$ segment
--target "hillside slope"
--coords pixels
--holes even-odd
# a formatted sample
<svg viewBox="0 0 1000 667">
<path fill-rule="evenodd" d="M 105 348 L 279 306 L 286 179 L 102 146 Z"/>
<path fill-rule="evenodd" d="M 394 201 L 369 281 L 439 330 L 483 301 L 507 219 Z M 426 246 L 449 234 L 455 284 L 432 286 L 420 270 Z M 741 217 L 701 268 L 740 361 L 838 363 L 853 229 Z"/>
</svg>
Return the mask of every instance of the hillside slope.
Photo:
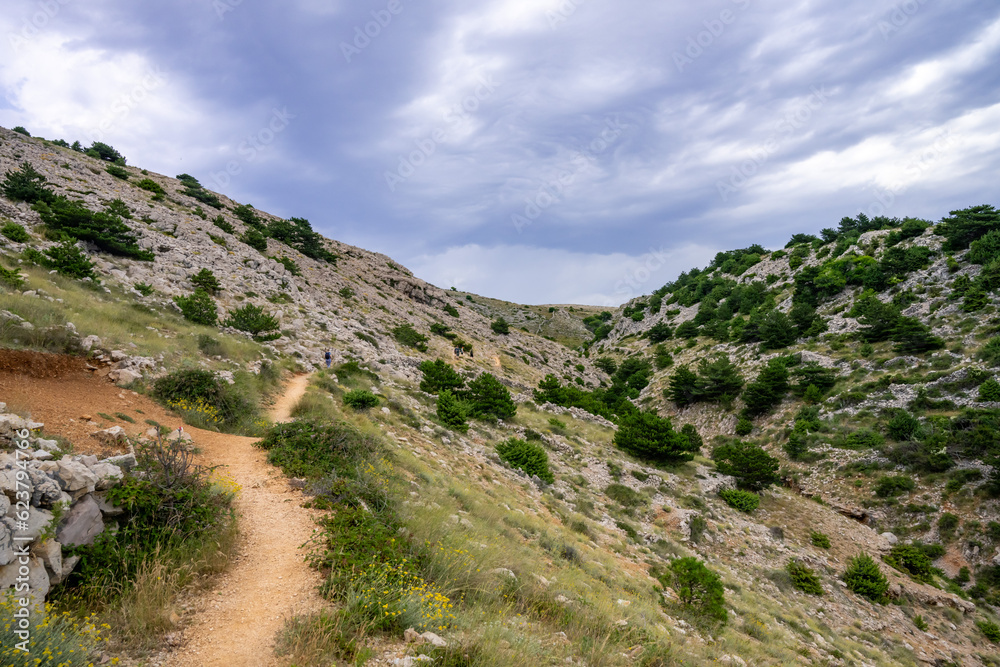
<svg viewBox="0 0 1000 667">
<path fill-rule="evenodd" d="M 990 632 L 1000 597 L 1000 514 L 995 497 L 999 397 L 991 394 L 1000 360 L 996 252 L 984 241 L 959 238 L 964 225 L 848 218 L 822 238 L 798 237 L 783 251 L 754 247 L 732 253 L 612 312 L 583 306 L 521 306 L 429 285 L 386 257 L 313 235 L 301 223 L 289 234 L 282 220 L 179 180 L 120 166 L 128 181 L 108 173 L 109 163 L 43 140 L 0 129 L 0 173 L 16 173 L 26 161 L 46 179 L 45 186 L 95 212 L 110 209 L 152 259 L 110 254 L 83 242 L 101 285 L 48 271 L 37 253 L 58 247 L 45 208 L 0 197 L 0 213 L 28 233 L 4 238 L 2 266 L 22 270 L 28 284 L 0 287 L 0 344 L 76 353 L 90 335 L 90 362 L 114 361 L 138 387 L 192 362 L 222 375 L 259 368 L 263 358 L 321 367 L 323 349 L 333 349 L 335 368 L 318 370 L 295 415 L 351 425 L 386 446 L 376 486 L 392 476 L 399 516 L 392 533 L 434 548 L 424 573 L 457 610 L 439 629 L 453 649 L 446 664 L 573 664 L 999 665 Z M 441 397 L 421 390 L 421 362 L 442 359 L 466 381 L 490 371 L 512 391 L 517 413 L 506 420 L 471 420 L 467 432 L 440 416 Z M 211 301 L 221 317 L 251 303 L 279 319 L 280 338 L 256 342 L 233 328 L 192 324 L 181 317 L 175 299 L 195 293 L 191 278 L 207 268 L 221 284 Z M 742 479 L 720 474 L 724 448 L 757 445 L 781 466 L 758 493 L 759 507 L 741 512 L 724 499 Z M 672 428 L 648 421 L 690 452 L 689 462 L 628 454 L 619 435 L 642 410 L 672 418 Z M 694 557 L 720 576 L 727 621 L 697 613 L 670 567 Z M 551 484 L 501 461 L 497 447 L 513 437 L 542 446 L 553 474 Z M 871 554 L 888 580 L 885 599 L 871 601 L 847 588 L 844 571 L 859 554 Z M 364 635 L 372 664 L 389 664 L 415 652 L 395 629 Z M 351 391 L 375 393 L 379 409 L 355 413 L 342 400 Z M 811 569 L 823 591 L 820 597 L 799 590 L 795 564 Z M 970 213 L 976 230 L 1000 228 L 991 210 Z M 452 352 L 466 342 L 475 356 Z"/>
</svg>

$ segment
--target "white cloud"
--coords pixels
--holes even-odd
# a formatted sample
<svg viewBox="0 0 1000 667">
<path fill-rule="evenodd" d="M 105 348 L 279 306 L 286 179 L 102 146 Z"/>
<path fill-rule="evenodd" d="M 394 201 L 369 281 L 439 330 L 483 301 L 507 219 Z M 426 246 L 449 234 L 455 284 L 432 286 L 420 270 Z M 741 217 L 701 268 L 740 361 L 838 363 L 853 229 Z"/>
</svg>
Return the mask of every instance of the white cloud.
<svg viewBox="0 0 1000 667">
<path fill-rule="evenodd" d="M 698 266 L 704 266 L 721 249 L 698 245 L 678 247 L 654 246 L 641 256 L 632 256 L 622 253 L 586 253 L 517 245 L 486 247 L 476 244 L 450 248 L 440 253 L 427 254 L 405 259 L 404 263 L 420 277 L 443 288 L 453 287 L 519 303 L 534 304 L 538 302 L 616 306 L 631 298 L 650 293 L 675 277 L 682 271 Z"/>
</svg>

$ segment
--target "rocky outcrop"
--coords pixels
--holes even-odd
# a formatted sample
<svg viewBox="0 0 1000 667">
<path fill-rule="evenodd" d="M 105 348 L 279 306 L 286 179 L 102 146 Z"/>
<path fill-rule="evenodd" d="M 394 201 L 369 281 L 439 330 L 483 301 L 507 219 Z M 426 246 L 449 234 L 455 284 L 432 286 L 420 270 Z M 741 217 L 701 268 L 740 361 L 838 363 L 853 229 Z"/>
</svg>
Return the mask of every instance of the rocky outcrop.
<svg viewBox="0 0 1000 667">
<path fill-rule="evenodd" d="M 105 529 L 105 518 L 121 514 L 122 510 L 108 503 L 104 493 L 123 477 L 123 468 L 135 462 L 124 457 L 101 460 L 94 456 L 63 456 L 57 460 L 48 460 L 36 455 L 40 452 L 51 458 L 58 442 L 37 437 L 36 432 L 44 425 L 10 414 L 0 414 L 0 518 L 0 593 L 14 585 L 23 568 L 27 567 L 30 595 L 37 603 L 43 601 L 51 586 L 61 582 L 79 562 L 79 557 L 63 558 L 63 546 L 90 545 Z M 27 502 L 16 494 L 26 492 L 31 496 Z"/>
</svg>

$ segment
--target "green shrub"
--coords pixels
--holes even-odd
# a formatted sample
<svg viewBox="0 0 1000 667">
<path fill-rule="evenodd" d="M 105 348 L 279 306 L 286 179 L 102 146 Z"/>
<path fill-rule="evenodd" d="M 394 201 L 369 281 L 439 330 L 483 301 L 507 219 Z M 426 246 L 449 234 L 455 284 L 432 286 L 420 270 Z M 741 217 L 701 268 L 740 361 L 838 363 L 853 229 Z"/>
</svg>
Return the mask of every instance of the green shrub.
<svg viewBox="0 0 1000 667">
<path fill-rule="evenodd" d="M 295 276 L 301 276 L 301 269 L 295 261 L 286 256 L 280 256 L 275 259 L 284 266 L 288 272 Z"/>
<path fill-rule="evenodd" d="M 994 643 L 1000 643 L 1000 625 L 988 620 L 983 620 L 979 621 L 976 621 L 975 625 L 988 640 Z"/>
<path fill-rule="evenodd" d="M 468 409 L 466 405 L 460 400 L 448 389 L 441 389 L 438 395 L 436 409 L 436 413 L 438 417 L 446 427 L 459 432 L 467 432 L 469 427 L 467 423 Z"/>
<path fill-rule="evenodd" d="M 217 278 L 211 270 L 203 267 L 200 271 L 189 278 L 190 282 L 196 287 L 208 292 L 211 296 L 216 296 L 222 289 L 221 285 Z"/>
<path fill-rule="evenodd" d="M 915 436 L 920 427 L 920 423 L 915 417 L 904 410 L 898 410 L 886 426 L 886 431 L 889 437 L 894 440 L 901 441 L 909 440 Z"/>
<path fill-rule="evenodd" d="M 1000 254 L 1000 229 L 994 229 L 977 240 L 971 243 L 969 252 L 967 256 L 968 261 L 977 264 L 988 264 Z"/>
<path fill-rule="evenodd" d="M 921 615 L 918 615 L 913 618 L 914 626 L 919 630 L 925 632 L 929 629 L 929 625 Z"/>
<path fill-rule="evenodd" d="M 752 492 L 735 489 L 724 489 L 719 491 L 719 495 L 727 504 L 735 509 L 749 514 L 758 508 L 760 500 L 758 495 Z"/>
<path fill-rule="evenodd" d="M 0 234 L 17 243 L 24 243 L 30 240 L 30 236 L 24 227 L 19 224 L 12 222 L 7 222 L 0 230 Z"/>
<path fill-rule="evenodd" d="M 991 378 L 979 386 L 978 397 L 979 401 L 984 402 L 1000 402 L 1000 383 L 995 379 Z"/>
<path fill-rule="evenodd" d="M 143 282 L 133 284 L 133 288 L 143 296 L 149 296 L 155 291 L 152 286 Z"/>
<path fill-rule="evenodd" d="M 257 251 L 262 253 L 267 250 L 267 239 L 257 228 L 249 227 L 239 238 L 239 240 Z"/>
<path fill-rule="evenodd" d="M 218 534 L 235 519 L 231 509 L 232 494 L 212 485 L 209 475 L 211 470 L 194 463 L 194 454 L 180 444 L 171 444 L 158 440 L 151 443 L 136 445 L 137 467 L 126 473 L 122 480 L 108 491 L 106 500 L 124 511 L 116 518 L 117 530 L 104 530 L 90 546 L 64 547 L 65 556 L 79 555 L 82 559 L 63 585 L 63 593 L 105 603 L 127 592 L 144 562 L 172 549 L 191 548 L 197 543 L 218 539 Z"/>
<path fill-rule="evenodd" d="M 426 353 L 428 337 L 418 332 L 409 323 L 404 323 L 393 328 L 391 332 L 396 341 L 405 346 L 414 348 Z"/>
<path fill-rule="evenodd" d="M 468 390 L 462 394 L 462 398 L 468 403 L 470 410 L 470 416 L 482 419 L 498 419 L 505 420 L 513 418 L 516 414 L 517 407 L 512 398 L 509 391 L 496 377 L 489 373 L 484 373 L 468 384 Z"/>
<path fill-rule="evenodd" d="M 207 426 L 225 427 L 230 429 L 240 427 L 258 418 L 259 410 L 256 402 L 243 385 L 229 384 L 216 377 L 210 370 L 179 370 L 156 380 L 153 389 L 153 395 L 170 407 L 192 417 L 200 416 Z"/>
<path fill-rule="evenodd" d="M 144 178 L 136 183 L 136 186 L 144 190 L 151 192 L 156 196 L 162 197 L 165 193 L 164 188 L 157 182 L 149 178 Z"/>
<path fill-rule="evenodd" d="M 25 258 L 46 268 L 56 270 L 59 274 L 78 279 L 89 278 L 98 283 L 98 278 L 94 270 L 94 265 L 86 254 L 73 241 L 67 240 L 60 244 L 47 249 L 42 253 L 32 248 L 27 249 L 24 254 Z"/>
<path fill-rule="evenodd" d="M 497 455 L 505 462 L 513 467 L 521 470 L 530 476 L 535 476 L 550 484 L 554 482 L 555 478 L 549 468 L 549 462 L 547 454 L 543 447 L 517 438 L 510 438 L 496 445 Z"/>
<path fill-rule="evenodd" d="M 8 269 L 0 264 L 0 283 L 14 289 L 20 289 L 24 284 L 24 280 L 16 269 Z"/>
<path fill-rule="evenodd" d="M 225 232 L 231 234 L 235 234 L 235 229 L 232 224 L 225 220 L 225 219 L 220 213 L 213 221 L 213 225 Z"/>
<path fill-rule="evenodd" d="M 916 487 L 916 483 L 911 477 L 902 475 L 896 475 L 892 476 L 884 476 L 880 477 L 873 490 L 875 495 L 880 498 L 884 498 L 895 497 L 904 493 L 912 492 Z"/>
<path fill-rule="evenodd" d="M 959 525 L 960 521 L 959 517 L 955 514 L 946 512 L 939 517 L 938 524 L 939 533 L 943 539 L 950 539 Z"/>
<path fill-rule="evenodd" d="M 153 253 L 140 247 L 138 243 L 139 235 L 124 222 L 123 214 L 130 214 L 127 207 L 115 200 L 103 212 L 95 212 L 85 207 L 82 203 L 59 196 L 47 202 L 39 201 L 33 206 L 50 232 L 60 237 L 81 240 L 92 243 L 104 252 L 141 261 L 152 261 L 155 257 Z"/>
<path fill-rule="evenodd" d="M 420 390 L 429 393 L 436 394 L 443 390 L 461 390 L 465 384 L 464 379 L 445 361 L 439 359 L 434 361 L 424 361 L 418 367 L 423 375 L 420 385 Z"/>
<path fill-rule="evenodd" d="M 491 330 L 495 333 L 499 335 L 508 335 L 510 330 L 508 322 L 502 317 L 500 317 L 495 320 L 491 322 Z"/>
<path fill-rule="evenodd" d="M 360 411 L 367 410 L 379 404 L 379 397 L 367 390 L 359 389 L 348 391 L 343 397 L 343 403 L 355 410 Z"/>
<path fill-rule="evenodd" d="M 889 554 L 884 557 L 885 562 L 897 569 L 910 575 L 913 579 L 924 582 L 929 582 L 932 578 L 932 562 L 926 554 L 916 546 L 904 544 L 898 544 L 893 546 Z"/>
<path fill-rule="evenodd" d="M 681 604 L 708 620 L 724 623 L 728 617 L 724 604 L 724 588 L 720 577 L 701 561 L 694 557 L 685 557 L 673 560 L 670 565 L 671 583 L 680 600 Z"/>
<path fill-rule="evenodd" d="M 327 249 L 322 236 L 313 230 L 309 221 L 303 218 L 292 217 L 287 220 L 274 220 L 267 226 L 267 234 L 276 240 L 296 249 L 304 255 L 312 259 L 332 264 L 336 264 L 338 257 Z"/>
<path fill-rule="evenodd" d="M 458 318 L 459 316 L 459 311 L 451 304 L 446 304 L 443 308 L 444 312 L 453 317 Z"/>
<path fill-rule="evenodd" d="M 210 326 L 217 325 L 218 316 L 215 302 L 207 292 L 199 288 L 192 294 L 186 297 L 177 296 L 173 299 L 186 319 L 195 323 Z"/>
<path fill-rule="evenodd" d="M 803 592 L 812 595 L 823 595 L 824 591 L 820 579 L 812 569 L 796 560 L 792 559 L 786 564 L 786 571 L 790 576 L 792 585 Z"/>
<path fill-rule="evenodd" d="M 631 488 L 622 484 L 616 483 L 612 483 L 605 488 L 604 493 L 611 499 L 627 509 L 631 509 L 642 506 L 646 503 L 645 497 Z"/>
<path fill-rule="evenodd" d="M 265 311 L 263 307 L 247 304 L 230 312 L 222 326 L 231 327 L 251 334 L 255 340 L 262 341 L 274 340 L 280 338 L 279 323 L 276 317 Z"/>
<path fill-rule="evenodd" d="M 28 162 L 23 162 L 18 170 L 5 172 L 5 181 L 0 185 L 0 189 L 7 198 L 14 201 L 24 201 L 30 204 L 38 202 L 52 202 L 56 196 L 53 191 L 44 186 L 47 179 Z"/>
<path fill-rule="evenodd" d="M 89 149 L 84 151 L 85 155 L 101 160 L 114 163 L 120 166 L 126 164 L 126 159 L 121 153 L 110 145 L 104 142 L 94 141 Z"/>
<path fill-rule="evenodd" d="M 129 173 L 124 167 L 117 165 L 112 164 L 106 167 L 106 172 L 116 178 L 127 181 L 129 177 Z"/>
<path fill-rule="evenodd" d="M 742 414 L 738 419 L 735 429 L 735 434 L 739 436 L 745 436 L 750 435 L 753 429 L 753 425 L 752 421 Z"/>
<path fill-rule="evenodd" d="M 879 568 L 878 564 L 868 554 L 860 554 L 850 560 L 843 578 L 849 590 L 874 602 L 883 603 L 889 588 L 888 580 Z"/>
<path fill-rule="evenodd" d="M 769 455 L 758 445 L 737 440 L 719 446 L 714 449 L 712 456 L 718 471 L 723 474 L 735 477 L 739 488 L 758 492 L 779 481 L 778 471 L 779 467 L 779 461 Z"/>
<path fill-rule="evenodd" d="M 31 133 L 22 126 L 16 126 L 11 130 L 17 133 L 21 134 L 27 137 L 31 137 Z"/>
<path fill-rule="evenodd" d="M 844 448 L 857 450 L 866 449 L 878 449 L 884 445 L 884 438 L 876 432 L 870 429 L 862 429 L 851 433 L 846 437 Z"/>
<path fill-rule="evenodd" d="M 994 336 L 988 341 L 979 352 L 978 357 L 993 366 L 1000 366 L 1000 336 Z"/>
<path fill-rule="evenodd" d="M 946 238 L 944 250 L 961 250 L 969 247 L 971 243 L 985 236 L 990 232 L 1000 228 L 1000 212 L 996 211 L 992 205 L 980 205 L 961 210 L 951 211 L 949 216 L 942 219 L 941 223 L 935 227 L 935 233 Z"/>
<path fill-rule="evenodd" d="M 823 533 L 818 531 L 810 531 L 810 540 L 811 544 L 817 547 L 827 549 L 831 548 L 831 543 L 829 537 Z"/>
<path fill-rule="evenodd" d="M 321 424 L 307 421 L 295 421 L 288 423 L 274 425 L 255 446 L 268 451 L 268 462 L 281 468 L 286 476 L 314 479 L 323 478 L 335 471 L 339 476 L 354 477 L 359 469 L 358 462 L 367 459 L 382 448 L 376 440 L 361 433 L 346 423 Z M 362 560 L 367 560 L 370 555 L 362 553 L 356 556 Z M 389 543 L 393 535 L 388 535 L 385 541 Z"/>
<path fill-rule="evenodd" d="M 642 460 L 660 464 L 673 465 L 692 460 L 700 445 L 700 439 L 696 442 L 682 432 L 675 431 L 669 418 L 661 418 L 654 412 L 637 412 L 623 416 L 613 438 L 613 444 L 623 451 Z"/>
</svg>

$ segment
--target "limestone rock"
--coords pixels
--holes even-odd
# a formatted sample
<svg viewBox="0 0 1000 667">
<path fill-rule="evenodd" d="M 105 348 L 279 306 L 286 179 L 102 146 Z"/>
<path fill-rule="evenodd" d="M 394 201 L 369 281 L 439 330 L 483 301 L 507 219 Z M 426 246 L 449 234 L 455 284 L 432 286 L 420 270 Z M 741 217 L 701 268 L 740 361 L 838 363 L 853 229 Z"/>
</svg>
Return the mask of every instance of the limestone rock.
<svg viewBox="0 0 1000 667">
<path fill-rule="evenodd" d="M 120 386 L 125 386 L 142 378 L 142 374 L 136 371 L 125 368 L 127 369 L 112 370 L 108 375 L 109 379 L 110 379 Z"/>
<path fill-rule="evenodd" d="M 432 645 L 439 648 L 443 648 L 447 647 L 447 642 L 442 638 L 436 634 L 430 631 L 426 631 L 419 636 Z"/>
<path fill-rule="evenodd" d="M 97 477 L 97 482 L 94 488 L 99 491 L 108 489 L 115 485 L 122 477 L 123 473 L 120 467 L 106 461 L 101 461 L 90 467 L 91 472 Z"/>
<path fill-rule="evenodd" d="M 68 493 L 76 500 L 85 495 L 94 492 L 98 481 L 97 477 L 84 463 L 65 457 L 56 463 L 57 468 L 54 475 L 62 489 Z"/>
<path fill-rule="evenodd" d="M 91 436 L 103 444 L 111 446 L 119 446 L 127 443 L 127 435 L 124 429 L 120 426 L 115 426 L 91 433 Z"/>
<path fill-rule="evenodd" d="M 93 543 L 94 538 L 104 530 L 104 525 L 100 508 L 92 496 L 87 495 L 70 509 L 57 533 L 57 537 L 60 543 L 67 546 L 86 545 Z"/>
<path fill-rule="evenodd" d="M 101 346 L 102 342 L 98 336 L 94 335 L 89 335 L 80 340 L 80 347 L 85 351 L 89 351 L 93 348 Z"/>
</svg>

